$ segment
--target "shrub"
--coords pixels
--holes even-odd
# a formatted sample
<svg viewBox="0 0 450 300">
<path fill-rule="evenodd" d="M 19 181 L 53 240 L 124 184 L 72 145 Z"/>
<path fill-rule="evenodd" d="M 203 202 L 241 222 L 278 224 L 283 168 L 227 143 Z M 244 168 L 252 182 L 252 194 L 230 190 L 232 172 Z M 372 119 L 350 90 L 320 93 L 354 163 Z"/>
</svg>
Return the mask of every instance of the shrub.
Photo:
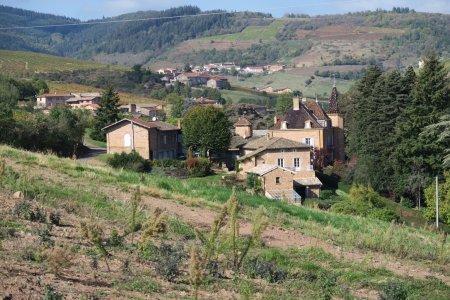
<svg viewBox="0 0 450 300">
<path fill-rule="evenodd" d="M 48 286 L 46 286 L 45 288 L 44 297 L 43 295 L 43 300 L 62 300 L 63 298 L 63 296 L 59 293 L 55 291 L 52 287 Z"/>
<path fill-rule="evenodd" d="M 398 282 L 389 281 L 384 285 L 383 290 L 380 294 L 379 297 L 380 300 L 406 300 L 408 297 L 408 291 L 407 289 L 402 283 Z"/>
<path fill-rule="evenodd" d="M 279 268 L 275 263 L 266 261 L 258 257 L 250 258 L 246 266 L 246 272 L 250 277 L 255 278 L 259 278 L 266 279 L 272 283 L 276 283 L 284 281 L 287 277 L 288 273 L 287 271 Z"/>
<path fill-rule="evenodd" d="M 44 211 L 38 206 L 33 206 L 29 201 L 25 200 L 21 200 L 15 204 L 13 211 L 13 214 L 26 220 L 28 220 L 34 222 L 38 222 L 45 223 L 46 219 L 46 216 Z"/>
<path fill-rule="evenodd" d="M 122 237 L 118 234 L 118 230 L 117 232 L 116 228 L 113 228 L 109 237 L 107 241 L 107 244 L 110 246 L 116 247 L 121 246 L 123 242 Z"/>
<path fill-rule="evenodd" d="M 188 171 L 190 175 L 196 177 L 200 177 L 205 176 L 211 173 L 211 163 L 208 159 L 204 158 L 193 158 L 186 160 L 186 166 Z"/>
<path fill-rule="evenodd" d="M 174 246 L 163 242 L 160 246 L 155 249 L 155 253 L 152 260 L 156 263 L 156 270 L 158 274 L 167 280 L 172 281 L 175 277 L 179 275 L 179 267 L 183 259 L 186 255 L 181 245 Z"/>
<path fill-rule="evenodd" d="M 45 246 L 52 247 L 53 247 L 55 243 L 53 242 L 55 241 L 51 240 L 51 234 L 48 228 L 45 228 L 38 231 L 39 241 L 40 244 Z"/>
<path fill-rule="evenodd" d="M 49 249 L 45 252 L 45 254 L 49 268 L 52 273 L 53 273 L 57 276 L 59 276 L 62 269 L 68 268 L 72 266 L 72 260 L 73 258 L 71 253 L 70 250 L 64 247 L 58 247 L 60 246 Z"/>
<path fill-rule="evenodd" d="M 49 215 L 49 219 L 50 223 L 54 225 L 59 226 L 61 225 L 60 220 L 61 222 L 61 216 L 59 212 L 57 211 L 51 211 Z"/>
<path fill-rule="evenodd" d="M 133 151 L 129 153 L 122 152 L 121 154 L 115 153 L 112 157 L 108 158 L 107 162 L 111 167 L 116 168 L 122 168 L 126 170 L 138 172 L 147 172 L 151 171 L 151 166 L 149 161 L 141 157 L 136 151 Z"/>
</svg>

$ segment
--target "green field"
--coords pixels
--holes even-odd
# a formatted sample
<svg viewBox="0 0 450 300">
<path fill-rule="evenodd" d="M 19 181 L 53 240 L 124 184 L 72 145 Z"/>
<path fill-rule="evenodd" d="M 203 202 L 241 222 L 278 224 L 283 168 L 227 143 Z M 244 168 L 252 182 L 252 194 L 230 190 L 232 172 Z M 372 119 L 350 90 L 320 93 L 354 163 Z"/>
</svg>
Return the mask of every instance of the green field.
<svg viewBox="0 0 450 300">
<path fill-rule="evenodd" d="M 240 102 L 241 99 L 246 99 L 247 104 L 248 103 L 259 103 L 259 102 L 267 100 L 267 97 L 263 96 L 260 96 L 252 93 L 248 93 L 243 91 L 231 90 L 222 90 L 221 93 L 223 98 L 226 99 L 226 102 L 235 104 Z"/>
<path fill-rule="evenodd" d="M 211 41 L 209 40 L 222 41 L 260 41 L 258 40 L 267 41 L 274 41 L 278 32 L 280 31 L 285 22 L 280 20 L 277 20 L 266 26 L 249 26 L 245 28 L 242 32 L 230 34 L 219 35 L 206 37 L 201 40 L 206 40 Z"/>
<path fill-rule="evenodd" d="M 234 78 L 230 79 L 231 85 L 236 86 L 242 86 L 242 87 L 259 89 L 270 86 L 276 89 L 287 87 L 293 90 L 300 90 L 305 97 L 314 97 L 316 94 L 320 97 L 326 97 L 330 95 L 333 83 L 333 79 L 320 77 L 315 76 L 310 85 L 306 85 L 305 81 L 311 77 L 307 75 L 302 75 L 292 74 L 285 72 L 276 72 L 276 73 L 265 75 L 258 75 L 243 79 L 241 78 L 239 81 Z M 346 93 L 355 82 L 351 80 L 341 80 L 337 79 L 336 82 L 337 87 L 340 93 Z"/>
<path fill-rule="evenodd" d="M 111 66 L 99 64 L 97 63 L 50 55 L 30 52 L 18 51 L 0 50 L 0 70 L 1 74 L 19 75 L 50 72 L 64 71 L 85 70 L 108 68 L 120 70 L 125 70 L 129 68 L 123 67 Z"/>
</svg>

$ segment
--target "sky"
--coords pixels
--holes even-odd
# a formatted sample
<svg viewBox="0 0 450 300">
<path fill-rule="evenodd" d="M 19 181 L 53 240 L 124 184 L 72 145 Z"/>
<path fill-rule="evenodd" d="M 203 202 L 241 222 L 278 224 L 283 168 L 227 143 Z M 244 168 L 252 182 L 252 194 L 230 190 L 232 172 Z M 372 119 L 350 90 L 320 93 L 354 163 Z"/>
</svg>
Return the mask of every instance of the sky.
<svg viewBox="0 0 450 300">
<path fill-rule="evenodd" d="M 203 10 L 222 9 L 229 11 L 242 11 L 246 10 L 270 13 L 275 17 L 280 17 L 287 13 L 305 13 L 311 15 L 333 14 L 367 10 L 373 10 L 380 8 L 389 10 L 393 7 L 408 7 L 417 11 L 423 12 L 450 13 L 450 0 L 295 0 L 228 0 L 224 1 L 204 0 L 191 1 L 187 0 L 70 0 L 0 0 L 0 4 L 35 11 L 76 18 L 84 21 L 98 18 L 115 16 L 126 13 L 139 11 L 152 10 L 161 10 L 184 5 L 194 5 Z"/>
</svg>

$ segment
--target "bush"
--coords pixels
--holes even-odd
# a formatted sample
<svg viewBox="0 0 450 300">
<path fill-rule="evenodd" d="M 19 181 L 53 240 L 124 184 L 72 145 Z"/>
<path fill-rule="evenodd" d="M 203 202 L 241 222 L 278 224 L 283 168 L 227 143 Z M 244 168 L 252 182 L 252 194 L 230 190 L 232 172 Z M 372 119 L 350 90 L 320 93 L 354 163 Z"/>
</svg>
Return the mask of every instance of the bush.
<svg viewBox="0 0 450 300">
<path fill-rule="evenodd" d="M 407 289 L 402 283 L 398 282 L 389 281 L 384 285 L 383 290 L 380 294 L 379 297 L 380 300 L 406 300 L 408 297 L 408 291 Z"/>
<path fill-rule="evenodd" d="M 52 287 L 48 286 L 46 286 L 45 288 L 44 297 L 43 295 L 43 300 L 62 300 L 63 298 L 63 296 L 59 293 L 55 291 Z"/>
<path fill-rule="evenodd" d="M 187 160 L 186 161 L 186 166 L 188 171 L 191 176 L 196 177 L 202 177 L 210 174 L 211 172 L 211 168 L 212 164 L 211 163 L 208 159 L 204 158 L 191 158 Z"/>
<path fill-rule="evenodd" d="M 60 220 L 61 222 L 61 217 L 59 212 L 57 211 L 51 211 L 49 215 L 49 219 L 50 223 L 54 225 L 59 226 L 61 225 Z"/>
<path fill-rule="evenodd" d="M 279 268 L 275 263 L 266 261 L 258 257 L 253 257 L 255 258 L 250 258 L 246 264 L 246 272 L 250 277 L 255 278 L 259 278 L 266 279 L 272 283 L 276 283 L 284 281 L 288 275 L 287 271 Z"/>
<path fill-rule="evenodd" d="M 34 222 L 38 222 L 45 223 L 46 221 L 46 217 L 45 213 L 41 208 L 37 206 L 33 206 L 30 202 L 26 200 L 23 200 L 16 203 L 13 210 L 13 214 L 26 220 L 28 220 Z"/>
<path fill-rule="evenodd" d="M 152 260 L 156 263 L 156 270 L 158 274 L 167 280 L 172 281 L 175 277 L 179 275 L 179 267 L 182 260 L 186 255 L 181 245 L 174 246 L 163 242 L 160 246 L 155 248 L 155 253 Z"/>
<path fill-rule="evenodd" d="M 122 242 L 122 238 L 118 233 L 118 231 L 114 228 L 113 228 L 109 237 L 107 241 L 107 244 L 114 247 L 121 246 L 123 241 Z"/>
<path fill-rule="evenodd" d="M 133 152 L 127 153 L 123 152 L 119 154 L 115 153 L 112 157 L 108 158 L 107 162 L 111 167 L 116 168 L 122 168 L 126 170 L 138 172 L 147 172 L 151 171 L 151 165 L 149 161 L 141 157 L 136 151 L 131 151 Z"/>
</svg>

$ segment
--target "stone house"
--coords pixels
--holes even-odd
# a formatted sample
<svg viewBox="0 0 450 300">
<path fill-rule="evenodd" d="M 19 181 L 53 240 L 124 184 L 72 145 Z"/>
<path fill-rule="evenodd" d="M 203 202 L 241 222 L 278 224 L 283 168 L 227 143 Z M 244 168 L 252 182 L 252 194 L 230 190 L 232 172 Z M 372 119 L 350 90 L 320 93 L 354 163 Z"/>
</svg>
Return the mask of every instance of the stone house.
<svg viewBox="0 0 450 300">
<path fill-rule="evenodd" d="M 207 87 L 219 89 L 221 89 L 225 88 L 228 82 L 228 79 L 224 77 L 219 77 L 215 76 L 217 77 L 211 77 L 207 82 Z"/>
<path fill-rule="evenodd" d="M 74 97 L 73 96 L 73 95 L 69 93 L 58 93 L 50 94 L 52 93 L 48 93 L 46 94 L 38 95 L 37 98 L 37 108 L 44 109 L 53 107 L 59 105 L 65 105 L 67 100 Z"/>
<path fill-rule="evenodd" d="M 265 136 L 249 140 L 246 144 L 242 146 L 242 151 L 244 155 L 238 158 L 239 163 L 239 167 L 242 171 L 245 178 L 250 172 L 261 177 L 263 191 L 268 198 L 279 199 L 284 198 L 298 203 L 301 198 L 318 197 L 320 193 L 321 182 L 316 176 L 311 163 L 311 146 L 306 144 L 278 137 Z"/>
<path fill-rule="evenodd" d="M 184 73 L 175 77 L 175 81 L 179 81 L 181 83 L 192 86 L 206 85 L 211 76 L 207 74 L 189 73 Z"/>
<path fill-rule="evenodd" d="M 239 168 L 240 176 L 245 178 L 250 174 L 257 175 L 261 183 L 261 187 L 265 195 L 270 198 L 277 199 L 286 199 L 298 203 L 302 198 L 311 197 L 318 197 L 320 194 L 320 188 L 322 184 L 316 176 L 311 163 L 312 148 L 310 145 L 279 137 L 273 137 L 268 134 L 263 136 L 255 135 L 255 131 L 251 122 L 246 117 L 240 117 L 234 125 L 236 134 L 232 137 L 228 151 L 230 160 L 236 160 L 236 168 Z"/>
<path fill-rule="evenodd" d="M 340 115 L 337 100 L 338 95 L 336 87 L 334 85 L 329 102 L 329 107 L 327 112 L 321 107 L 318 101 L 308 100 L 304 97 L 301 101 L 298 97 L 293 97 L 293 107 L 281 116 L 276 116 L 274 120 L 274 125 L 269 131 L 270 135 L 274 137 L 281 137 L 295 141 L 304 143 L 321 150 L 325 150 L 327 160 L 331 162 L 335 160 L 345 160 L 344 143 L 344 124 L 343 117 Z"/>
<path fill-rule="evenodd" d="M 99 93 L 72 93 L 70 94 L 74 97 L 66 100 L 66 104 L 70 106 L 72 107 L 70 108 L 83 109 L 88 107 L 86 106 L 96 105 L 100 104 L 101 94 Z"/>
<path fill-rule="evenodd" d="M 128 153 L 134 150 L 140 154 L 143 158 L 151 160 L 170 158 L 176 158 L 181 151 L 181 129 L 168 123 L 158 121 L 150 122 L 135 118 L 129 119 L 123 119 L 104 128 L 107 138 L 107 153 Z"/>
</svg>

